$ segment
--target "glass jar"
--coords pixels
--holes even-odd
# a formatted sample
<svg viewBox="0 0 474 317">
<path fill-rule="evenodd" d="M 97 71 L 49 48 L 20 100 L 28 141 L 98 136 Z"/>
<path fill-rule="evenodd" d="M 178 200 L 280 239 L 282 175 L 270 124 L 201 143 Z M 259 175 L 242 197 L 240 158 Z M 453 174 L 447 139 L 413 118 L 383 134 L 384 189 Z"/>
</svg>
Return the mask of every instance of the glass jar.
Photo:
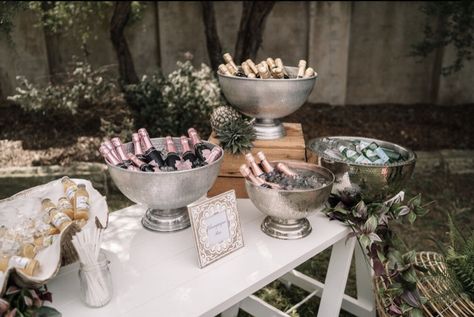
<svg viewBox="0 0 474 317">
<path fill-rule="evenodd" d="M 100 252 L 97 264 L 93 265 L 87 265 L 80 262 L 79 275 L 81 300 L 87 305 L 91 307 L 101 307 L 106 305 L 111 300 L 113 293 L 113 287 L 111 275 L 109 268 L 110 261 L 108 261 L 104 253 Z"/>
</svg>

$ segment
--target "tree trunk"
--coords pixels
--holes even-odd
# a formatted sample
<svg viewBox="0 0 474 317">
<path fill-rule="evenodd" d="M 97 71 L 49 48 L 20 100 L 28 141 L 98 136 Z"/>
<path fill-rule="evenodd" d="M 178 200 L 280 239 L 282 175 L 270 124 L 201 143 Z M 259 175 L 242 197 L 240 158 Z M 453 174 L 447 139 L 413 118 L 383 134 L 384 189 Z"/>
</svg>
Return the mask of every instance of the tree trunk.
<svg viewBox="0 0 474 317">
<path fill-rule="evenodd" d="M 243 8 L 234 55 L 234 60 L 239 63 L 248 58 L 255 59 L 259 48 L 262 42 L 262 38 L 264 30 L 266 18 L 273 8 L 275 1 L 243 1 Z"/>
<path fill-rule="evenodd" d="M 45 38 L 45 42 L 48 65 L 49 73 L 51 82 L 56 84 L 60 82 L 62 76 L 65 72 L 64 64 L 60 53 L 59 44 L 59 34 L 52 31 L 46 26 L 43 26 L 43 30 Z M 44 13 L 42 17 L 43 23 L 50 17 L 51 11 L 55 6 L 55 1 L 45 1 L 41 3 L 41 8 Z"/>
<path fill-rule="evenodd" d="M 119 74 L 122 85 L 134 84 L 139 82 L 139 80 L 135 70 L 133 60 L 126 40 L 124 34 L 124 30 L 129 20 L 131 12 L 131 1 L 116 1 L 115 4 L 113 13 L 110 24 L 110 35 L 117 57 L 119 69 Z"/>
<path fill-rule="evenodd" d="M 212 1 L 201 1 L 202 9 L 202 13 L 205 30 L 207 48 L 211 66 L 216 71 L 218 67 L 222 62 L 222 49 L 220 41 L 217 30 L 214 7 Z"/>
</svg>

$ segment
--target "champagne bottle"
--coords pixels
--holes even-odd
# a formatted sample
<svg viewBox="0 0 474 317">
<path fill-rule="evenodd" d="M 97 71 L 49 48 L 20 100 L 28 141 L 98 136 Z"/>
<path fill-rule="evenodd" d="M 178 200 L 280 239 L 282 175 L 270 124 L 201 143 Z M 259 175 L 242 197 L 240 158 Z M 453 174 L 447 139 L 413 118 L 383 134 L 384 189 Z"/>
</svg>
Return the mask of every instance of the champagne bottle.
<svg viewBox="0 0 474 317">
<path fill-rule="evenodd" d="M 221 64 L 218 66 L 218 70 L 222 73 L 221 74 L 230 76 L 232 75 L 227 68 L 225 64 Z"/>
<path fill-rule="evenodd" d="M 206 145 L 201 141 L 197 132 L 194 128 L 190 128 L 189 130 L 188 128 L 188 134 L 192 141 L 196 156 L 203 162 L 205 162 L 208 154 L 210 153 L 211 149 L 210 147 Z"/>
<path fill-rule="evenodd" d="M 300 60 L 298 64 L 298 71 L 296 79 L 297 78 L 303 78 L 304 74 L 305 74 L 306 64 L 307 64 L 305 60 Z"/>
<path fill-rule="evenodd" d="M 74 210 L 73 206 L 69 200 L 68 201 L 67 197 L 63 196 L 58 199 L 58 203 L 57 206 L 60 212 L 61 212 L 67 215 L 70 219 L 74 219 Z"/>
<path fill-rule="evenodd" d="M 260 152 L 257 153 L 257 157 L 261 160 L 260 164 L 267 175 L 272 175 L 276 172 L 275 171 L 273 167 L 268 161 L 266 158 L 264 153 L 260 151 Z"/>
<path fill-rule="evenodd" d="M 33 276 L 36 272 L 39 267 L 39 263 L 37 260 L 19 256 L 14 256 L 2 255 L 0 258 L 0 271 L 6 272 L 9 267 L 13 267 L 20 270 L 29 276 Z"/>
<path fill-rule="evenodd" d="M 205 162 L 206 164 L 210 164 L 215 161 L 219 158 L 222 152 L 221 148 L 217 146 L 216 146 L 212 148 L 211 152 Z"/>
<path fill-rule="evenodd" d="M 284 76 L 283 69 L 279 67 L 275 67 L 277 68 L 273 68 L 272 73 L 272 77 L 276 79 L 284 79 Z"/>
<path fill-rule="evenodd" d="M 115 150 L 119 157 L 122 161 L 127 167 L 131 165 L 132 165 L 132 163 L 129 159 L 125 153 L 123 149 L 121 140 L 117 137 L 111 139 L 111 141 L 115 149 Z"/>
<path fill-rule="evenodd" d="M 146 162 L 144 163 L 149 163 L 149 161 L 147 161 L 147 157 L 143 154 L 143 150 L 141 145 L 140 138 L 138 133 L 133 133 L 132 136 L 132 140 L 134 147 L 134 153 L 136 157 L 140 160 Z"/>
<path fill-rule="evenodd" d="M 137 156 L 131 153 L 128 153 L 128 156 L 131 161 L 137 166 L 140 171 L 147 172 L 154 172 L 155 170 L 150 164 L 146 163 L 138 158 Z"/>
<path fill-rule="evenodd" d="M 271 188 L 271 186 L 265 183 L 265 181 L 260 178 L 256 177 L 251 171 L 249 167 L 245 164 L 242 164 L 239 169 L 240 173 L 248 180 L 258 186 L 266 188 Z"/>
<path fill-rule="evenodd" d="M 103 145 L 107 147 L 110 151 L 112 156 L 114 156 L 115 159 L 121 162 L 121 161 L 118 155 L 115 151 L 114 147 L 111 141 L 107 139 L 100 145 Z"/>
<path fill-rule="evenodd" d="M 78 191 L 76 192 L 75 199 L 75 204 L 76 208 L 74 212 L 74 219 L 82 219 L 87 220 L 89 219 L 90 205 L 89 199 L 89 195 L 86 189 L 85 184 L 78 184 Z"/>
<path fill-rule="evenodd" d="M 192 150 L 189 144 L 188 138 L 185 136 L 181 136 L 180 139 L 181 144 L 183 153 L 182 156 L 183 161 L 187 161 L 191 162 L 193 168 L 200 166 L 200 162 L 199 160 Z"/>
<path fill-rule="evenodd" d="M 270 70 L 271 72 L 273 68 L 277 67 L 273 58 L 269 57 L 266 60 L 266 62 Z"/>
<path fill-rule="evenodd" d="M 257 67 L 254 62 L 250 59 L 247 59 L 245 62 L 256 76 L 257 78 L 259 77 L 259 73 Z"/>
<path fill-rule="evenodd" d="M 287 165 L 282 163 L 278 163 L 276 166 L 276 169 L 281 172 L 287 176 L 292 177 L 297 177 L 298 175 L 297 173 L 290 169 Z"/>
<path fill-rule="evenodd" d="M 258 165 L 255 160 L 255 159 L 251 153 L 247 153 L 245 156 L 246 161 L 255 176 L 265 179 L 265 174 L 262 170 Z"/>
<path fill-rule="evenodd" d="M 246 77 L 246 75 L 238 69 L 236 71 L 230 64 L 226 64 L 226 67 L 229 73 L 234 76 L 241 77 Z"/>
<path fill-rule="evenodd" d="M 177 152 L 176 147 L 171 136 L 167 136 L 165 146 L 168 153 L 165 159 L 166 165 L 174 169 L 175 170 L 177 170 L 176 163 L 181 161 L 181 159 Z"/>
<path fill-rule="evenodd" d="M 289 77 L 286 71 L 282 61 L 280 58 L 276 58 L 275 61 L 276 66 L 282 69 L 284 76 L 283 78 L 285 79 L 289 79 Z"/>
<path fill-rule="evenodd" d="M 256 76 L 252 71 L 249 66 L 246 62 L 243 62 L 241 65 L 241 67 L 244 73 L 247 77 L 248 78 L 256 78 Z"/>
<path fill-rule="evenodd" d="M 101 154 L 109 164 L 125 169 L 127 169 L 127 165 L 120 160 L 113 156 L 110 150 L 105 145 L 101 145 L 99 149 L 99 151 Z"/>
<path fill-rule="evenodd" d="M 250 169 L 246 164 L 242 164 L 239 169 L 242 175 L 251 182 L 258 186 L 266 188 L 279 189 L 281 189 L 281 186 L 277 184 L 267 182 L 261 178 L 254 175 Z"/>
<path fill-rule="evenodd" d="M 264 61 L 257 66 L 260 77 L 260 78 L 264 79 L 268 79 L 271 78 L 271 74 L 268 68 L 268 66 Z"/>
<path fill-rule="evenodd" d="M 225 53 L 224 55 L 223 53 L 223 57 L 226 63 L 230 65 L 235 71 L 236 72 L 240 71 L 239 70 L 235 63 L 234 62 L 232 57 L 229 53 Z"/>
<path fill-rule="evenodd" d="M 144 145 L 145 152 L 144 154 L 150 164 L 155 166 L 162 167 L 166 165 L 161 152 L 154 147 L 150 139 L 147 131 L 143 128 L 142 128 L 138 130 L 139 135 Z"/>
<path fill-rule="evenodd" d="M 303 77 L 303 78 L 307 78 L 312 77 L 315 75 L 315 72 L 313 68 L 309 67 L 305 70 Z"/>
<path fill-rule="evenodd" d="M 42 207 L 42 212 L 46 214 L 49 221 L 50 223 L 61 232 L 72 222 L 71 218 L 70 218 L 65 214 L 61 212 L 59 212 L 55 204 L 48 198 L 44 199 L 43 199 L 41 203 Z"/>
</svg>

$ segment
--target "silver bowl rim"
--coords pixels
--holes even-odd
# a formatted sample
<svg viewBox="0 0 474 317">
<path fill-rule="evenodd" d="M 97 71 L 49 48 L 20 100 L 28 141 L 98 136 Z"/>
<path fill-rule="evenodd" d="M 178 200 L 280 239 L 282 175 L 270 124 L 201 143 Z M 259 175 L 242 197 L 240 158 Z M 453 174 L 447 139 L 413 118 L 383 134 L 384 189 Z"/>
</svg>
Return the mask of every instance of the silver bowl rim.
<svg viewBox="0 0 474 317">
<path fill-rule="evenodd" d="M 271 78 L 262 80 L 261 78 L 254 78 L 242 77 L 230 75 L 226 75 L 222 74 L 218 71 L 217 72 L 218 76 L 221 77 L 238 80 L 250 81 L 271 82 L 296 82 L 301 81 L 314 80 L 318 78 L 318 74 L 316 71 L 313 76 L 306 78 L 292 78 L 284 79 L 286 78 L 279 79 Z M 296 68 L 298 67 L 290 66 L 284 66 L 287 67 Z"/>
<path fill-rule="evenodd" d="M 270 161 L 270 163 L 290 163 L 294 162 L 303 163 L 310 165 L 312 165 L 317 168 L 323 170 L 329 174 L 332 178 L 329 183 L 323 186 L 317 188 L 309 189 L 283 190 L 285 189 L 275 189 L 258 186 L 248 180 L 244 178 L 245 182 L 255 188 L 258 188 L 264 191 L 269 191 L 281 193 L 303 193 L 317 191 L 324 189 L 328 187 L 332 186 L 335 181 L 335 176 L 333 172 L 327 168 L 324 167 L 313 163 L 299 161 L 293 160 L 272 160 L 274 161 Z"/>
<path fill-rule="evenodd" d="M 220 147 L 222 151 L 220 158 L 210 164 L 208 164 L 204 166 L 199 167 L 190 169 L 177 171 L 173 171 L 157 173 L 153 173 L 141 171 L 136 171 L 125 169 L 112 165 L 108 162 L 106 161 L 107 166 L 110 168 L 125 172 L 132 173 L 142 174 L 147 175 L 164 175 L 162 174 L 170 175 L 174 175 L 183 174 L 195 171 L 202 170 L 209 168 L 214 165 L 223 160 L 224 156 L 224 150 L 219 145 L 206 141 L 202 141 L 205 143 L 211 144 L 214 146 Z M 152 138 L 152 140 L 155 139 L 166 139 L 162 137 L 158 137 L 160 138 Z M 126 145 L 131 143 L 133 142 L 127 142 L 122 145 Z"/>
<path fill-rule="evenodd" d="M 352 166 L 365 167 L 379 168 L 388 167 L 397 167 L 402 166 L 409 165 L 417 161 L 417 156 L 415 152 L 407 148 L 396 143 L 378 139 L 358 136 L 326 136 L 324 137 L 320 137 L 309 140 L 307 148 L 321 157 L 328 161 L 336 162 L 341 163 Z M 324 138 L 354 139 L 378 142 L 382 142 L 400 148 L 408 153 L 408 159 L 400 162 L 386 164 L 362 163 L 349 162 L 347 161 L 331 157 L 326 154 L 322 153 L 313 147 L 313 145 Z"/>
</svg>

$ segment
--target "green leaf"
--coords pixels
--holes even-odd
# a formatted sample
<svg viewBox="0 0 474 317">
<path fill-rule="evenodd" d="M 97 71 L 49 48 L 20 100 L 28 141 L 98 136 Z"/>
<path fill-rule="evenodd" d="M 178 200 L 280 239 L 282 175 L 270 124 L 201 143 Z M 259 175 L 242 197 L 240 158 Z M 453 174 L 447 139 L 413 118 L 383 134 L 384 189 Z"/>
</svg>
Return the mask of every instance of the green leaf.
<svg viewBox="0 0 474 317">
<path fill-rule="evenodd" d="M 413 308 L 413 309 L 409 311 L 409 317 L 423 317 L 424 315 L 423 316 L 423 312 L 422 310 L 417 308 Z"/>
<path fill-rule="evenodd" d="M 370 216 L 366 222 L 365 221 L 364 231 L 370 233 L 375 231 L 378 225 L 378 220 L 376 216 Z"/>
<path fill-rule="evenodd" d="M 416 272 L 412 268 L 402 273 L 402 278 L 406 281 L 412 283 L 417 283 L 418 279 L 417 278 Z"/>
<path fill-rule="evenodd" d="M 48 306 L 43 306 L 39 308 L 37 312 L 38 313 L 38 317 L 61 317 L 62 315 L 60 312 L 53 308 Z"/>
<path fill-rule="evenodd" d="M 415 221 L 417 217 L 417 216 L 414 212 L 410 212 L 408 215 L 408 222 L 409 220 L 410 224 L 413 224 Z"/>
</svg>

